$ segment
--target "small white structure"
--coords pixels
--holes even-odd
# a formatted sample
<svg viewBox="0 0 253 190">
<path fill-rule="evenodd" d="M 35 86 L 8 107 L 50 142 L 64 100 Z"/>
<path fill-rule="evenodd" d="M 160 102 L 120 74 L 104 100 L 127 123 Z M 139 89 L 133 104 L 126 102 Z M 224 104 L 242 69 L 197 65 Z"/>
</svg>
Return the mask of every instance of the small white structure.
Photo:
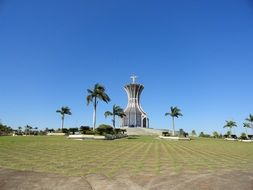
<svg viewBox="0 0 253 190">
<path fill-rule="evenodd" d="M 106 139 L 105 136 L 101 136 L 91 135 L 70 135 L 66 138 L 70 139 L 79 140 L 105 140 Z"/>
<path fill-rule="evenodd" d="M 65 133 L 47 133 L 47 136 L 65 136 Z"/>
<path fill-rule="evenodd" d="M 191 139 L 187 137 L 182 137 L 168 136 L 159 136 L 160 139 L 172 140 L 177 141 L 188 141 Z"/>
<path fill-rule="evenodd" d="M 237 141 L 237 139 L 233 138 L 226 138 L 223 140 L 232 141 Z"/>
</svg>

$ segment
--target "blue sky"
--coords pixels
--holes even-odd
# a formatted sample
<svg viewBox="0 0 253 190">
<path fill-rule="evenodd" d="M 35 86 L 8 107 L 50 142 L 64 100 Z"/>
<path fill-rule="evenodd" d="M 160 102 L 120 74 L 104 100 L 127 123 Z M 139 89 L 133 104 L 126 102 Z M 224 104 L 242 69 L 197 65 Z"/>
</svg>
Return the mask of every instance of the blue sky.
<svg viewBox="0 0 253 190">
<path fill-rule="evenodd" d="M 149 114 L 151 128 L 171 128 L 171 119 L 164 116 L 171 106 L 177 106 L 182 109 L 183 117 L 176 120 L 176 128 L 182 128 L 188 131 L 194 129 L 198 132 L 203 131 L 209 133 L 215 130 L 223 133 L 227 130 L 222 128 L 226 120 L 232 119 L 236 121 L 238 125 L 234 132 L 239 133 L 243 132 L 242 123 L 249 113 L 253 113 L 253 92 L 252 88 L 253 78 L 253 0 L 204 0 L 130 1 L 95 1 L 78 1 L 26 0 L 22 1 L 14 0 L 0 0 L 0 116 L 1 122 L 16 128 L 28 124 L 41 128 L 60 128 L 60 117 L 55 111 L 62 106 L 69 106 L 74 115 L 66 117 L 66 127 L 73 127 L 92 124 L 92 106 L 86 106 L 87 88 L 92 88 L 94 84 L 98 82 L 104 85 L 112 100 L 110 104 L 99 103 L 98 110 L 98 123 L 111 123 L 110 119 L 105 119 L 103 113 L 111 108 L 114 103 L 125 108 L 127 103 L 127 96 L 123 89 L 124 85 L 130 82 L 130 75 L 135 74 L 139 77 L 137 81 L 145 85 L 141 101 L 143 109 Z"/>
</svg>

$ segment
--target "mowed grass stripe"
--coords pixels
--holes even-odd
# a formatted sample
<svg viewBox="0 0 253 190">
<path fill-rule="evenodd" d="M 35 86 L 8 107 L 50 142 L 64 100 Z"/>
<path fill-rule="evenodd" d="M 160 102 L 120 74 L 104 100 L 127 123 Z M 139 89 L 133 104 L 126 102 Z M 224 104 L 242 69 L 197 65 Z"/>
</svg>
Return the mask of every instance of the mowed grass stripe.
<svg viewBox="0 0 253 190">
<path fill-rule="evenodd" d="M 135 145 L 137 146 L 133 146 L 133 150 L 126 154 L 122 155 L 123 156 L 122 158 L 118 160 L 117 165 L 112 168 L 108 175 L 111 176 L 113 176 L 113 174 L 121 172 L 124 172 L 124 170 L 128 171 L 130 168 L 129 161 L 130 161 L 135 159 L 137 154 L 138 154 L 144 149 L 146 144 L 144 143 L 139 143 L 137 144 Z"/>
<path fill-rule="evenodd" d="M 153 148 L 154 144 L 154 140 L 152 138 L 151 142 L 147 143 L 145 143 L 145 148 L 143 152 L 141 152 L 137 155 L 136 156 L 137 159 L 135 161 L 137 162 L 133 163 L 133 168 L 134 166 L 132 173 L 134 175 L 138 175 L 141 171 L 143 168 L 145 160 L 147 159 L 151 152 L 150 152 Z"/>
<path fill-rule="evenodd" d="M 228 165 L 229 162 L 233 163 L 233 164 L 238 162 L 239 159 L 241 163 L 242 160 L 246 161 L 245 160 L 242 156 L 242 158 L 238 157 L 235 158 L 234 156 L 227 153 L 224 154 L 224 153 L 226 150 L 219 151 L 218 144 L 214 144 L 211 146 L 213 146 L 212 150 L 209 150 L 209 148 L 205 147 L 205 149 L 200 151 L 196 148 L 195 149 L 188 147 L 186 147 L 194 153 L 199 153 L 201 156 L 202 154 L 206 157 L 205 160 L 208 161 L 209 168 L 213 168 L 211 167 L 217 168 L 216 164 L 217 165 L 221 166 L 222 165 Z M 250 161 L 247 158 L 246 162 Z"/>
<path fill-rule="evenodd" d="M 198 169 L 198 168 L 203 166 L 204 167 L 207 169 L 209 169 L 211 168 L 210 163 L 212 160 L 211 155 L 207 154 L 203 153 L 205 152 L 200 152 L 196 150 L 189 148 L 189 142 L 183 142 L 178 144 L 178 148 L 181 154 L 187 153 L 186 159 L 185 160 L 188 166 L 192 167 L 193 165 L 194 169 Z M 190 163 L 189 161 L 190 159 Z"/>
<path fill-rule="evenodd" d="M 173 167 L 173 171 L 175 172 L 179 172 L 180 168 L 179 164 L 178 163 L 178 159 L 181 159 L 177 157 L 177 154 L 175 148 L 174 149 L 171 142 L 167 142 L 165 141 L 167 143 L 164 143 L 165 147 L 165 149 L 170 159 L 168 160 L 171 166 Z"/>
<path fill-rule="evenodd" d="M 99 171 L 105 167 L 103 166 L 109 166 L 109 168 L 111 168 L 113 164 L 117 163 L 118 165 L 118 159 L 119 161 L 121 157 L 128 154 L 128 152 L 136 151 L 136 148 L 141 146 L 141 143 L 137 143 L 133 145 L 135 146 L 130 146 L 122 148 L 123 147 L 118 147 L 117 149 L 112 151 L 111 153 L 109 150 L 108 154 L 110 157 L 106 159 L 102 156 L 101 160 L 105 160 L 102 163 L 98 164 L 94 167 L 89 170 L 88 173 L 99 173 Z M 110 170 L 109 172 L 107 167 L 106 170 L 101 170 L 105 172 L 102 173 L 108 176 L 109 174 L 110 176 Z"/>
<path fill-rule="evenodd" d="M 195 148 L 195 149 L 188 147 L 186 147 L 194 153 L 199 152 L 200 154 L 204 154 L 207 158 L 205 160 L 209 162 L 210 163 L 208 163 L 211 168 L 218 168 L 223 165 L 228 165 L 228 163 L 236 164 L 242 162 L 243 160 L 249 163 L 249 159 L 247 157 L 247 159 L 243 157 L 241 158 L 237 156 L 235 157 L 235 156 L 225 152 L 227 151 L 223 149 L 220 149 L 220 143 L 224 143 L 223 142 L 218 140 L 214 144 L 215 146 L 211 148 L 207 148 L 205 147 L 203 151 L 199 151 L 199 150 Z M 236 149 L 239 150 L 241 149 Z"/>
<path fill-rule="evenodd" d="M 178 142 L 159 140 L 152 137 L 143 136 L 113 141 L 77 141 L 69 140 L 64 137 L 39 137 L 0 137 L 0 167 L 11 168 L 15 169 L 28 170 L 62 173 L 69 175 L 85 175 L 91 172 L 104 174 L 109 176 L 113 176 L 123 172 L 132 175 L 149 174 L 156 175 L 169 173 L 175 171 L 179 173 L 183 171 L 199 171 L 227 169 L 253 169 L 253 144 L 237 142 L 227 142 L 223 140 L 209 139 L 198 139 L 187 142 Z"/>
</svg>

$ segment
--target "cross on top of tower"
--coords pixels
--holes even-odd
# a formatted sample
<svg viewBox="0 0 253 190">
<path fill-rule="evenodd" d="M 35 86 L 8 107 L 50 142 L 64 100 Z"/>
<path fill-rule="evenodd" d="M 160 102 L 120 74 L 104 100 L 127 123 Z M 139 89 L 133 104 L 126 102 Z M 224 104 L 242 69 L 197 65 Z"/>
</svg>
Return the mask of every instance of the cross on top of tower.
<svg viewBox="0 0 253 190">
<path fill-rule="evenodd" d="M 135 84 L 137 76 L 136 75 L 132 75 L 130 78 L 132 79 L 132 83 Z"/>
</svg>

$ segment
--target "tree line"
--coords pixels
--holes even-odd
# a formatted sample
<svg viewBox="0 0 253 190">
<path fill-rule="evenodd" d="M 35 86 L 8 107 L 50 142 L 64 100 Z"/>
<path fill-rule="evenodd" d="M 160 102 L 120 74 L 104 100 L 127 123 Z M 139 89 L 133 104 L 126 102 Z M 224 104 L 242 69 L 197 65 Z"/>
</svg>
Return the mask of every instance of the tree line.
<svg viewBox="0 0 253 190">
<path fill-rule="evenodd" d="M 106 102 L 104 103 L 109 103 L 111 100 L 109 96 L 106 92 L 106 90 L 104 86 L 98 83 L 96 83 L 92 89 L 87 89 L 88 96 L 87 94 L 86 98 L 87 106 L 91 104 L 92 104 L 93 108 L 93 112 L 92 121 L 93 121 L 92 128 L 94 132 L 96 128 L 97 109 L 99 101 Z M 28 125 L 26 125 L 22 131 L 20 126 L 17 131 L 12 129 L 12 128 L 2 124 L 0 124 L 0 135 L 4 135 L 12 133 L 14 131 L 18 134 L 24 134 L 29 135 L 34 134 L 38 134 L 39 132 L 43 133 L 43 131 L 38 131 L 37 127 L 34 128 Z M 110 115 L 112 118 L 112 125 L 115 130 L 116 127 L 116 117 L 118 117 L 122 118 L 125 116 L 124 111 L 121 107 L 115 104 L 114 104 L 111 111 L 106 111 L 104 114 L 105 118 L 109 117 Z M 178 107 L 175 107 L 171 106 L 170 108 L 170 112 L 165 113 L 165 116 L 171 116 L 172 120 L 172 136 L 175 136 L 175 118 L 177 118 L 183 115 Z M 68 106 L 64 106 L 59 109 L 55 111 L 60 114 L 61 118 L 61 127 L 60 131 L 63 132 L 64 130 L 64 125 L 65 115 L 72 115 L 72 113 L 69 107 Z M 245 129 L 247 139 L 249 137 L 247 129 L 252 128 L 253 130 L 253 116 L 251 113 L 248 118 L 246 118 L 244 123 L 242 124 Z M 232 133 L 232 129 L 233 127 L 237 127 L 237 125 L 235 121 L 230 120 L 225 123 L 224 128 L 229 128 L 229 133 L 228 133 L 231 137 Z M 201 136 L 205 136 L 205 135 L 202 131 L 200 134 Z M 216 131 L 213 135 L 218 136 Z M 50 131 L 49 129 L 45 129 L 46 132 Z M 77 128 L 71 128 L 73 129 L 71 130 L 75 129 Z M 65 130 L 66 132 L 66 127 Z"/>
</svg>

